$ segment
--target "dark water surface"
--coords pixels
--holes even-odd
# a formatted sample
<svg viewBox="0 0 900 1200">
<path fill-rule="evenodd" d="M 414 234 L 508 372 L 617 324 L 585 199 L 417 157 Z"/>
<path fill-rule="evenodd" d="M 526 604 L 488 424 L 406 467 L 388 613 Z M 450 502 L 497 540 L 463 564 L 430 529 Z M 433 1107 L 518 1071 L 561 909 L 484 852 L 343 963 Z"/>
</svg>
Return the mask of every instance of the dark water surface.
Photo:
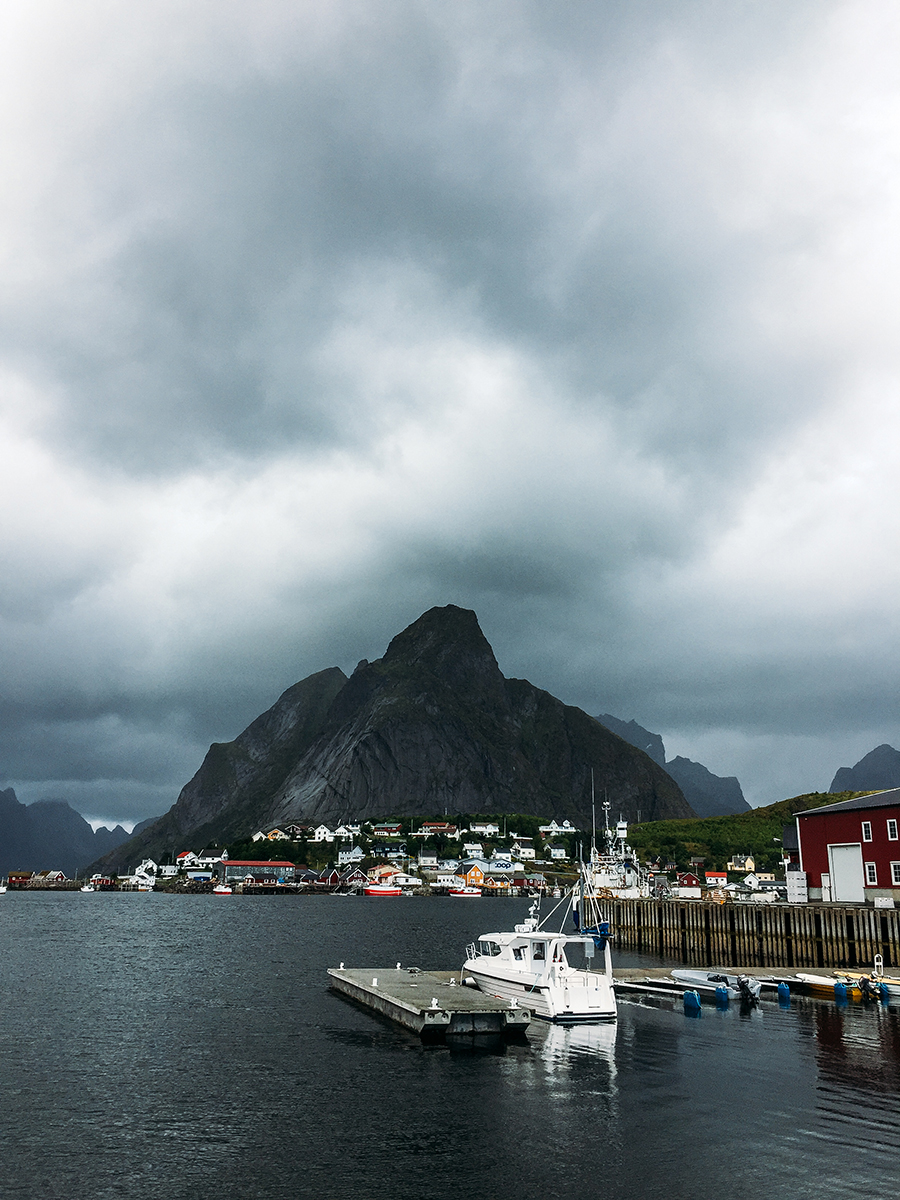
<svg viewBox="0 0 900 1200">
<path fill-rule="evenodd" d="M 900 1010 L 796 1001 L 786 1011 L 770 1000 L 750 1016 L 706 1008 L 697 1020 L 665 1001 L 620 1001 L 618 1026 L 566 1029 L 533 1025 L 526 1042 L 493 1053 L 471 1047 L 423 1047 L 416 1037 L 327 991 L 325 967 L 414 965 L 455 969 L 474 936 L 524 918 L 525 900 L 185 897 L 146 894 L 10 894 L 0 897 L 0 1196 L 104 1200 L 115 1197 L 331 1198 L 472 1196 L 483 1200 L 721 1196 L 900 1197 Z"/>
</svg>

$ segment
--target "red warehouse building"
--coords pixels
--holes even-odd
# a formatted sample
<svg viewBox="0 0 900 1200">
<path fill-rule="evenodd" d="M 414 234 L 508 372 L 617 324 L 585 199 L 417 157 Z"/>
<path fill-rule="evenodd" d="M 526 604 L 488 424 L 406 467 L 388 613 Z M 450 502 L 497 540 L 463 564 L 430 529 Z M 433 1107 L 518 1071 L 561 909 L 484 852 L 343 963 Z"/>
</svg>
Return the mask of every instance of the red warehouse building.
<svg viewBox="0 0 900 1200">
<path fill-rule="evenodd" d="M 796 819 L 801 869 L 806 873 L 810 899 L 850 903 L 872 902 L 876 899 L 900 899 L 900 788 L 828 805 L 798 814 Z"/>
</svg>

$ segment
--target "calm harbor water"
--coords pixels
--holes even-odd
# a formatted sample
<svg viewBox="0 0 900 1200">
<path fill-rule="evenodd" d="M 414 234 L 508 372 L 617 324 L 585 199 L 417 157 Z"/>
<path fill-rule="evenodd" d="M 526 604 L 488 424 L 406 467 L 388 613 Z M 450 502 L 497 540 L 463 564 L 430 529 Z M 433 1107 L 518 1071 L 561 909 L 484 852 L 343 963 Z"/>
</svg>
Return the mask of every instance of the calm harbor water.
<svg viewBox="0 0 900 1200">
<path fill-rule="evenodd" d="M 662 1000 L 621 1000 L 617 1027 L 533 1027 L 526 1042 L 499 1050 L 421 1045 L 417 1038 L 326 990 L 325 967 L 413 965 L 447 969 L 460 966 L 467 941 L 525 916 L 525 900 L 179 897 L 148 894 L 8 894 L 0 898 L 0 1196 L 104 1200 L 115 1197 L 337 1198 L 478 1196 L 480 1200 L 739 1196 L 765 1189 L 767 1194 L 815 1198 L 900 1195 L 900 1010 L 797 1001 L 784 1011 L 771 1000 L 749 1015 L 706 1008 L 698 1020 Z"/>
</svg>

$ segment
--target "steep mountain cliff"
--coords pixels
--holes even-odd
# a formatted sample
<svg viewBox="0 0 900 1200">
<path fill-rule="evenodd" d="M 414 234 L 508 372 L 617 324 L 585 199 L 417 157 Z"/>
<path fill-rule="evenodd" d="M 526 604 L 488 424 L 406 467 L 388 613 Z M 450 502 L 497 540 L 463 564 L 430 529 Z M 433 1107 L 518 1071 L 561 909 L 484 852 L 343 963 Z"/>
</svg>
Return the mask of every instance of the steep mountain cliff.
<svg viewBox="0 0 900 1200">
<path fill-rule="evenodd" d="M 63 870 L 70 876 L 101 854 L 106 854 L 128 840 L 129 835 L 120 825 L 111 830 L 103 827 L 95 832 L 87 821 L 63 800 L 38 801 L 27 806 L 18 801 L 14 789 L 0 790 L 0 877 L 12 870 Z"/>
<path fill-rule="evenodd" d="M 634 719 L 626 722 L 609 714 L 603 714 L 597 718 L 604 725 L 633 745 L 643 750 L 673 778 L 698 816 L 705 817 L 743 813 L 751 809 L 744 797 L 737 777 L 718 777 L 701 764 L 680 756 L 668 761 L 662 737 L 643 728 Z"/>
<path fill-rule="evenodd" d="M 526 681 L 504 678 L 473 612 L 450 606 L 432 609 L 392 640 L 382 660 L 360 663 L 349 680 L 336 667 L 296 684 L 232 743 L 212 746 L 196 776 L 185 786 L 173 810 L 108 860 L 113 864 L 140 856 L 245 835 L 253 829 L 291 821 L 332 822 L 345 818 L 378 819 L 397 814 L 525 812 L 590 822 L 591 767 L 599 800 L 608 796 L 614 813 L 633 821 L 694 815 L 678 787 L 652 760 L 579 709 L 568 706 Z"/>
<path fill-rule="evenodd" d="M 750 807 L 743 795 L 739 780 L 735 777 L 718 777 L 701 764 L 680 756 L 666 762 L 665 769 L 679 785 L 699 817 L 707 817 L 745 813 L 749 811 Z"/>
<path fill-rule="evenodd" d="M 867 754 L 851 768 L 845 767 L 839 768 L 835 775 L 830 788 L 830 792 L 850 790 L 859 791 L 888 790 L 900 786 L 900 752 L 887 744 L 882 744 Z"/>
</svg>

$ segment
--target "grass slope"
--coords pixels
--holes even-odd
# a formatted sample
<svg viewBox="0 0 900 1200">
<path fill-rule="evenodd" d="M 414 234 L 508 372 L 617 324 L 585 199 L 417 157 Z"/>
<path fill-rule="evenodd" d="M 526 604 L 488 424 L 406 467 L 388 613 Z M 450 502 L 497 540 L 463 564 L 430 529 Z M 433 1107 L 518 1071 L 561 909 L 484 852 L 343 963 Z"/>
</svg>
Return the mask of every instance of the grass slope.
<svg viewBox="0 0 900 1200">
<path fill-rule="evenodd" d="M 723 870 L 734 853 L 753 854 L 757 870 L 775 870 L 781 863 L 781 839 L 783 826 L 791 823 L 797 813 L 866 794 L 849 791 L 837 793 L 810 793 L 735 815 L 649 822 L 629 827 L 628 840 L 642 860 L 654 860 L 658 854 L 663 862 L 674 861 L 681 870 L 688 870 L 691 856 L 704 857 L 706 868 Z"/>
</svg>

